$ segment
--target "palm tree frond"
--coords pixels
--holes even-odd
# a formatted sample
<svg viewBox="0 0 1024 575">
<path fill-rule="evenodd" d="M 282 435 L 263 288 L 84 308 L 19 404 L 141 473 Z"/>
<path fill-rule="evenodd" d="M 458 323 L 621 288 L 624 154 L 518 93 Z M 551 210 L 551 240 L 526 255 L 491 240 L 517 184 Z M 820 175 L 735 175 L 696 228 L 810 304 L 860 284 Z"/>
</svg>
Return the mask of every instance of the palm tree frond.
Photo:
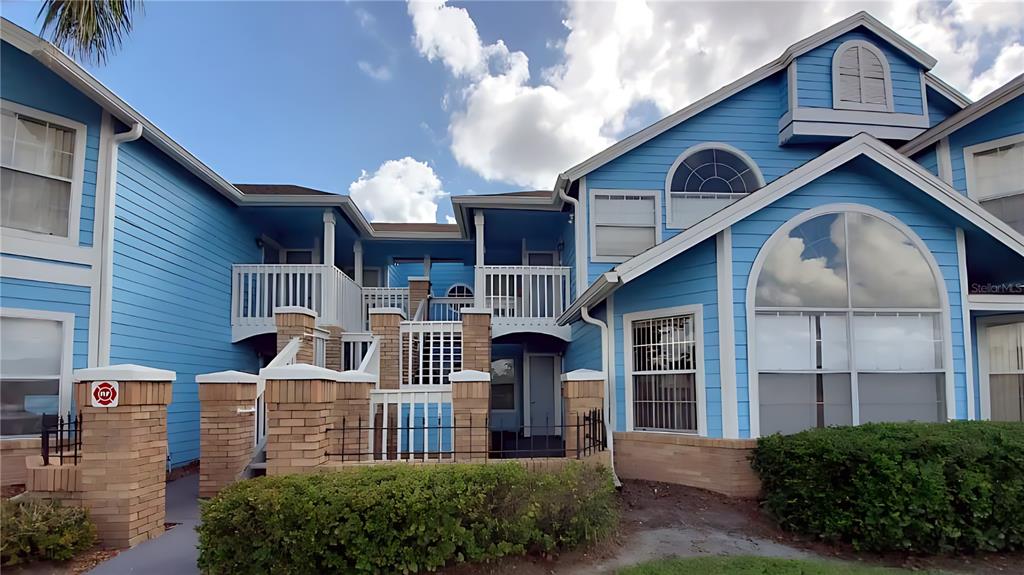
<svg viewBox="0 0 1024 575">
<path fill-rule="evenodd" d="M 44 19 L 40 35 L 48 35 L 50 41 L 76 59 L 92 61 L 97 64 L 104 64 L 110 52 L 120 47 L 123 40 L 132 30 L 133 16 L 136 10 L 141 8 L 141 0 L 44 0 L 38 16 Z"/>
</svg>

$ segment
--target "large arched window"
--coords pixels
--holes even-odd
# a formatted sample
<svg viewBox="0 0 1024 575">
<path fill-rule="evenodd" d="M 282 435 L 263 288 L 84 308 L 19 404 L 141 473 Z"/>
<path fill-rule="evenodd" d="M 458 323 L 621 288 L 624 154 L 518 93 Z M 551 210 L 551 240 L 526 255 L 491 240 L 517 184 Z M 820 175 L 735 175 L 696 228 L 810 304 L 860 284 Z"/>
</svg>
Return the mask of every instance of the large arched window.
<svg viewBox="0 0 1024 575">
<path fill-rule="evenodd" d="M 852 40 L 843 43 L 834 54 L 832 63 L 833 105 L 834 109 L 847 109 L 869 111 L 893 111 L 891 76 L 889 65 L 884 55 L 876 46 L 861 40 Z"/>
<path fill-rule="evenodd" d="M 679 156 L 668 173 L 666 184 L 666 198 L 668 205 L 668 227 L 686 229 L 764 185 L 763 177 L 752 159 L 740 150 L 723 143 L 709 143 L 692 147 Z"/>
<path fill-rule="evenodd" d="M 851 210 L 814 214 L 782 229 L 765 246 L 752 271 L 754 315 L 753 358 L 755 364 L 760 435 L 790 433 L 810 428 L 878 421 L 945 421 L 947 416 L 944 296 L 934 263 L 920 241 L 912 238 L 899 222 L 880 212 Z"/>
</svg>

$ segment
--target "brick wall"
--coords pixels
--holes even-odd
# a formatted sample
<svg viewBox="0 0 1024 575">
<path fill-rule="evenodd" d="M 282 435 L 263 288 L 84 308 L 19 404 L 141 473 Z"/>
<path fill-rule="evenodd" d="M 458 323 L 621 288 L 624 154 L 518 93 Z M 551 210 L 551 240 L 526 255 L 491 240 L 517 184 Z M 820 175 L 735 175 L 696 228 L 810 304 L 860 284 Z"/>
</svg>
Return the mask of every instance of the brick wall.
<svg viewBox="0 0 1024 575">
<path fill-rule="evenodd" d="M 199 497 L 212 497 L 222 489 L 240 478 L 253 456 L 255 432 L 255 414 L 252 410 L 254 406 L 257 379 L 255 375 L 237 372 L 219 372 L 197 376 L 200 404 L 200 447 L 201 453 L 199 487 Z"/>
<path fill-rule="evenodd" d="M 604 373 L 587 370 L 579 370 L 562 375 L 562 395 L 567 425 L 574 426 L 583 425 L 585 415 L 596 409 L 604 410 Z M 566 446 L 566 457 L 575 458 L 578 450 L 577 439 L 582 436 L 582 428 L 577 434 L 577 428 L 571 427 L 567 429 Z"/>
<path fill-rule="evenodd" d="M 0 440 L 0 486 L 27 484 L 26 457 L 40 454 L 40 438 L 7 439 Z"/>
<path fill-rule="evenodd" d="M 634 432 L 614 433 L 614 454 L 616 471 L 621 478 L 650 480 L 702 488 L 736 497 L 757 497 L 760 491 L 760 481 L 750 465 L 749 459 L 757 440 L 739 440 L 706 438 L 668 433 Z"/>
<path fill-rule="evenodd" d="M 463 369 L 481 371 L 490 374 L 491 364 L 491 314 L 489 310 L 479 310 L 475 308 L 465 308 L 461 311 L 463 347 Z"/>
<path fill-rule="evenodd" d="M 490 406 L 490 372 L 465 370 L 461 372 L 453 372 L 450 376 L 452 387 L 452 409 L 455 427 L 471 426 L 471 429 L 458 429 L 455 434 L 455 450 L 458 461 L 481 461 L 487 458 L 490 445 L 490 432 L 486 427 Z"/>
<path fill-rule="evenodd" d="M 296 337 L 301 338 L 301 344 L 295 359 L 295 363 L 313 364 L 314 360 L 313 335 L 316 322 L 316 314 L 310 309 L 290 307 L 286 308 L 275 308 L 274 314 L 276 329 L 277 347 L 278 353 Z"/>
<path fill-rule="evenodd" d="M 409 315 L 414 318 L 421 302 L 425 302 L 429 298 L 431 284 L 428 278 L 415 278 L 411 277 L 408 279 L 409 291 Z M 420 318 L 423 321 L 429 320 L 429 307 L 424 303 L 424 317 Z"/>
<path fill-rule="evenodd" d="M 371 332 L 379 338 L 379 358 L 380 362 L 379 379 L 381 389 L 398 389 L 400 381 L 399 365 L 401 349 L 400 332 L 400 324 L 405 318 L 404 313 L 395 308 L 380 308 L 370 311 Z"/>
</svg>

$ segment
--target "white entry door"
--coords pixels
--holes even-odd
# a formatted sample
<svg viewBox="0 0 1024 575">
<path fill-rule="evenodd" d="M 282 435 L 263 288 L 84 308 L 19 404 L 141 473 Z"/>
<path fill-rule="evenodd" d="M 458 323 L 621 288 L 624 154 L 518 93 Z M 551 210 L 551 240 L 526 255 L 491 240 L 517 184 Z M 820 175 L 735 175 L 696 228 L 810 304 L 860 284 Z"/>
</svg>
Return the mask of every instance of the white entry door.
<svg viewBox="0 0 1024 575">
<path fill-rule="evenodd" d="M 559 435 L 560 418 L 556 407 L 560 405 L 560 387 L 557 383 L 556 372 L 556 355 L 527 355 L 527 370 L 526 375 L 528 392 L 526 418 L 527 423 L 524 435 L 529 436 L 535 435 L 542 436 Z"/>
<path fill-rule="evenodd" d="M 983 409 L 992 421 L 1024 421 L 1024 321 L 987 326 L 982 330 L 984 335 L 980 352 L 982 379 Z"/>
</svg>

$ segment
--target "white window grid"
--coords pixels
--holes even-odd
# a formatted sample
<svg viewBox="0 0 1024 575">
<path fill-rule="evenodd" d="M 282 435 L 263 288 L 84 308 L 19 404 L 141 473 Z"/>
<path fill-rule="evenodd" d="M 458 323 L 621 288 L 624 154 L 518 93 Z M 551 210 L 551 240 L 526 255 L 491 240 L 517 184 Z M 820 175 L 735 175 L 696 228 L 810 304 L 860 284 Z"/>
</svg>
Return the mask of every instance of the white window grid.
<svg viewBox="0 0 1024 575">
<path fill-rule="evenodd" d="M 402 349 L 399 368 L 403 384 L 407 386 L 434 386 L 450 384 L 449 375 L 453 372 L 462 370 L 463 351 L 462 322 L 438 321 L 412 321 L 402 323 L 400 329 Z"/>
</svg>

